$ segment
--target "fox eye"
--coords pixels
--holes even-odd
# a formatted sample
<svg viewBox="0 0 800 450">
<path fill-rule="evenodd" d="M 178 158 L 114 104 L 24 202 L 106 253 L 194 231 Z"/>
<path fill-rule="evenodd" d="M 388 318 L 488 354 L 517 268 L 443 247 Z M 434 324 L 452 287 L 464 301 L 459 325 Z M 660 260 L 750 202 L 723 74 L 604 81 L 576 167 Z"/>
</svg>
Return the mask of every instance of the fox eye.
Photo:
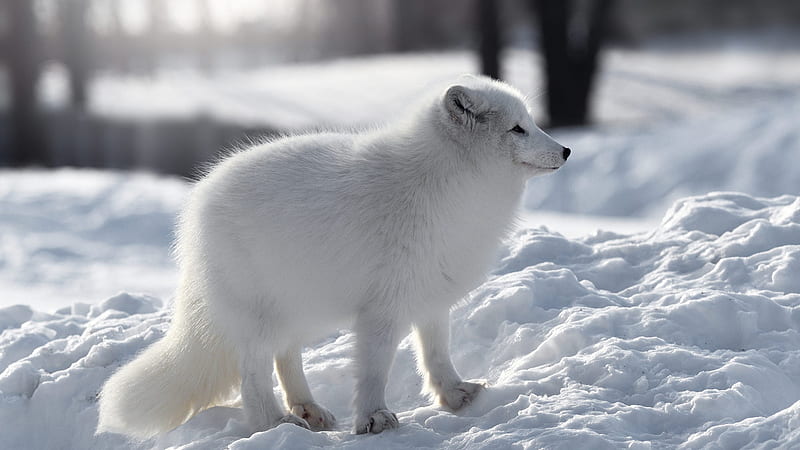
<svg viewBox="0 0 800 450">
<path fill-rule="evenodd" d="M 520 125 L 516 125 L 509 131 L 520 134 L 525 134 L 526 132 Z"/>
</svg>

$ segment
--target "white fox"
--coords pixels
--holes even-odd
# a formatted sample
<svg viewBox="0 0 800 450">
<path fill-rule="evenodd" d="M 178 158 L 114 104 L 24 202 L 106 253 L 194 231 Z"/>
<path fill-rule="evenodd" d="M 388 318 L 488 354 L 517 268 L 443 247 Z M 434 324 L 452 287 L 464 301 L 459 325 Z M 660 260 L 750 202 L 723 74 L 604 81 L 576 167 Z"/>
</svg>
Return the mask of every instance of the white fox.
<svg viewBox="0 0 800 450">
<path fill-rule="evenodd" d="M 457 410 L 470 402 L 484 386 L 461 380 L 449 357 L 449 308 L 481 283 L 499 242 L 509 230 L 528 177 L 557 171 L 571 153 L 536 127 L 521 93 L 508 85 L 481 77 L 464 77 L 443 93 L 431 97 L 402 121 L 371 131 L 359 133 L 321 133 L 284 138 L 233 154 L 215 167 L 194 189 L 180 220 L 176 251 L 181 273 L 172 323 L 165 336 L 108 379 L 100 396 L 98 432 L 109 431 L 145 438 L 176 427 L 197 412 L 229 398 L 240 384 L 246 422 L 253 433 L 287 422 L 315 430 L 331 429 L 336 424 L 333 415 L 314 401 L 302 369 L 301 348 L 341 328 L 352 327 L 356 334 L 355 433 L 376 433 L 399 426 L 384 400 L 387 378 L 398 343 L 413 325 L 426 385 L 444 406 Z M 272 381 L 273 361 L 286 398 L 286 409 L 274 398 Z"/>
</svg>

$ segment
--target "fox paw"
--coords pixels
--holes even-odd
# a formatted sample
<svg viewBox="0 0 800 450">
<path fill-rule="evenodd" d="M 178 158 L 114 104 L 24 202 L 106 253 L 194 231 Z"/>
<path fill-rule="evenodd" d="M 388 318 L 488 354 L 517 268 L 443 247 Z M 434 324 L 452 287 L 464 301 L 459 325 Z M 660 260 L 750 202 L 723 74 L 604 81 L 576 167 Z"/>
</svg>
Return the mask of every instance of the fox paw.
<svg viewBox="0 0 800 450">
<path fill-rule="evenodd" d="M 385 430 L 397 428 L 399 424 L 396 414 L 386 409 L 382 409 L 376 411 L 369 415 L 358 419 L 356 421 L 354 430 L 355 434 L 360 434 L 371 433 L 375 434 L 380 433 Z"/>
<path fill-rule="evenodd" d="M 323 407 L 313 402 L 309 403 L 292 405 L 291 409 L 291 413 L 296 416 L 307 422 L 311 430 L 315 431 L 332 430 L 336 423 L 336 419 L 333 414 Z"/>
<path fill-rule="evenodd" d="M 470 404 L 480 391 L 484 390 L 486 388 L 485 384 L 481 384 L 462 381 L 447 389 L 440 393 L 440 400 L 442 404 L 454 410 L 458 410 Z"/>
<path fill-rule="evenodd" d="M 296 425 L 306 429 L 311 429 L 311 428 L 308 422 L 302 418 L 294 414 L 289 414 L 282 417 L 278 422 L 279 425 L 284 423 L 288 423 Z"/>
</svg>

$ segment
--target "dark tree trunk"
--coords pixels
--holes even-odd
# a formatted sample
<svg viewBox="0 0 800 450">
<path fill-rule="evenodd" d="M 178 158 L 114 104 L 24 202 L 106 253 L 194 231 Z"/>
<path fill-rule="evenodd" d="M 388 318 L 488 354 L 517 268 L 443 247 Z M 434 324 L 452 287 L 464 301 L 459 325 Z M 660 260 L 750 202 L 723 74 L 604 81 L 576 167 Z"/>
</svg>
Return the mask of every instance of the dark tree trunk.
<svg viewBox="0 0 800 450">
<path fill-rule="evenodd" d="M 47 154 L 41 128 L 41 119 L 37 111 L 36 84 L 38 76 L 39 52 L 37 30 L 33 8 L 33 3 L 29 0 L 10 0 L 8 6 L 10 15 L 8 41 L 11 100 L 11 141 L 9 163 L 14 166 L 34 164 L 46 164 Z"/>
<path fill-rule="evenodd" d="M 595 0 L 588 3 L 588 10 L 583 23 L 578 23 L 574 0 L 532 0 L 537 9 L 541 35 L 541 46 L 545 63 L 548 113 L 551 127 L 587 124 L 589 120 L 590 97 L 598 64 L 598 55 L 605 32 L 604 28 L 611 0 Z"/>
<path fill-rule="evenodd" d="M 497 2 L 494 0 L 478 0 L 478 19 L 480 31 L 480 50 L 481 72 L 485 75 L 495 79 L 501 79 L 499 56 L 501 45 L 498 18 Z"/>
</svg>

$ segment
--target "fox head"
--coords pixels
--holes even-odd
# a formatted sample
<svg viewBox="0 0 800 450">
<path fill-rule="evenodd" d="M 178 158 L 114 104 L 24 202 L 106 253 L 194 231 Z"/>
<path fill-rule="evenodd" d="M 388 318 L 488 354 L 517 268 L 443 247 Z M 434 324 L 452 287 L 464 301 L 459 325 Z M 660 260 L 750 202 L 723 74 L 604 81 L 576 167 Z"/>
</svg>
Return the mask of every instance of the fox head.
<svg viewBox="0 0 800 450">
<path fill-rule="evenodd" d="M 500 158 L 502 163 L 512 166 L 514 171 L 528 177 L 549 173 L 559 169 L 566 161 L 572 151 L 558 143 L 536 125 L 522 94 L 509 85 L 483 77 L 463 76 L 460 83 L 450 86 L 442 95 L 440 108 L 446 134 L 471 157 L 476 158 L 487 157 Z"/>
</svg>

